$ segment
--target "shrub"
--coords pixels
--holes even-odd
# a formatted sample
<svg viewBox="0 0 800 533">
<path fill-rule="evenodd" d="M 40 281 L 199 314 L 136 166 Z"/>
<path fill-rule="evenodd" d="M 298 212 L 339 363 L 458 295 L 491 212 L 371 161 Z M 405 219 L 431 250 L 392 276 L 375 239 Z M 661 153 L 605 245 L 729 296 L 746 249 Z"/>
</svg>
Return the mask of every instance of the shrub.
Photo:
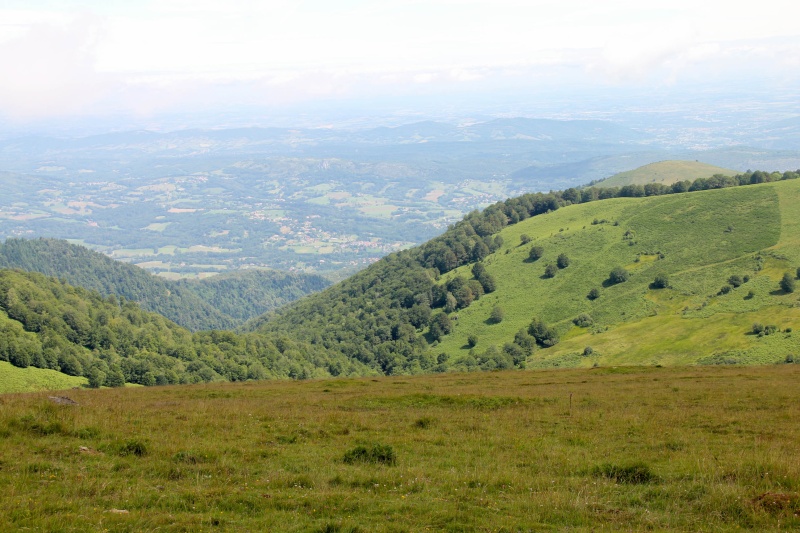
<svg viewBox="0 0 800 533">
<path fill-rule="evenodd" d="M 476 346 L 478 342 L 478 336 L 474 334 L 470 334 L 467 339 L 467 343 L 470 348 L 471 346 L 471 348 Z"/>
<path fill-rule="evenodd" d="M 496 324 L 502 322 L 504 318 L 504 311 L 502 307 L 496 305 L 492 310 L 489 319 L 491 323 Z"/>
<path fill-rule="evenodd" d="M 799 279 L 800 279 L 800 267 L 798 267 L 796 273 L 796 278 Z"/>
<path fill-rule="evenodd" d="M 794 293 L 796 285 L 795 280 L 791 275 L 791 274 L 787 272 L 783 276 L 780 282 L 780 288 L 786 293 Z"/>
<path fill-rule="evenodd" d="M 584 328 L 589 327 L 594 324 L 593 318 L 589 314 L 583 313 L 573 319 L 573 322 L 576 326 Z"/>
<path fill-rule="evenodd" d="M 342 460 L 347 464 L 362 463 L 367 463 L 392 465 L 396 464 L 396 455 L 392 447 L 387 445 L 374 444 L 370 447 L 358 446 L 346 452 Z"/>
<path fill-rule="evenodd" d="M 595 288 L 592 288 L 587 295 L 588 300 L 595 300 L 599 298 L 600 297 L 600 293 L 599 289 Z"/>
<path fill-rule="evenodd" d="M 523 245 L 528 243 L 531 241 L 531 237 L 530 236 L 526 234 L 522 234 L 520 237 L 521 244 Z"/>
<path fill-rule="evenodd" d="M 609 279 L 610 283 L 615 284 L 621 283 L 627 281 L 630 276 L 629 272 L 623 268 L 618 266 L 611 271 L 609 275 Z"/>
<path fill-rule="evenodd" d="M 644 484 L 649 483 L 655 480 L 655 476 L 652 472 L 647 464 L 641 462 L 637 462 L 629 465 L 622 466 L 606 463 L 596 466 L 593 471 L 593 474 L 598 477 L 603 477 L 614 481 L 618 483 L 635 484 Z"/>
<path fill-rule="evenodd" d="M 718 294 L 720 295 L 724 295 L 730 293 L 731 289 L 731 286 L 727 285 L 724 285 L 720 290 Z"/>
<path fill-rule="evenodd" d="M 669 280 L 667 274 L 658 274 L 655 278 L 652 284 L 654 288 L 659 289 L 664 289 L 669 287 Z"/>
<path fill-rule="evenodd" d="M 542 257 L 544 252 L 544 249 L 540 246 L 533 246 L 530 251 L 529 254 L 529 260 L 532 261 L 536 261 Z"/>
<path fill-rule="evenodd" d="M 589 356 L 593 354 L 594 352 L 593 348 L 590 346 L 586 346 L 583 352 L 584 357 L 585 356 Z"/>
<path fill-rule="evenodd" d="M 555 277 L 555 276 L 558 271 L 558 267 L 554 264 L 550 263 L 545 267 L 544 276 L 547 278 L 551 278 Z"/>
<path fill-rule="evenodd" d="M 570 263 L 570 260 L 566 254 L 562 253 L 557 257 L 557 265 L 559 269 L 563 269 L 568 267 Z"/>
<path fill-rule="evenodd" d="M 543 321 L 538 318 L 534 317 L 528 328 L 528 332 L 536 341 L 539 344 L 546 347 L 552 346 L 558 343 L 560 339 L 556 330 L 546 325 Z"/>
<path fill-rule="evenodd" d="M 729 277 L 728 282 L 732 287 L 737 288 L 742 285 L 744 281 L 742 277 L 738 275 L 733 275 Z"/>
</svg>

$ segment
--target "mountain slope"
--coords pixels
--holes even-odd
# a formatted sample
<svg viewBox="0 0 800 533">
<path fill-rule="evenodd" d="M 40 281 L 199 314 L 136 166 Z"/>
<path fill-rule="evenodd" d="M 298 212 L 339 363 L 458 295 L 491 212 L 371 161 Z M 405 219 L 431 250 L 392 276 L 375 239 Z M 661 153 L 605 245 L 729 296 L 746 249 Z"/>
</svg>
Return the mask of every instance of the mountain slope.
<svg viewBox="0 0 800 533">
<path fill-rule="evenodd" d="M 95 385 L 119 386 L 127 382 L 149 385 L 223 380 L 238 381 L 248 379 L 326 377 L 333 375 L 370 374 L 369 369 L 340 355 L 331 356 L 325 348 L 292 341 L 284 336 L 241 335 L 226 331 L 190 332 L 160 315 L 145 311 L 133 302 L 76 287 L 38 273 L 0 269 L 0 361 L 5 361 L 20 369 L 31 367 L 55 370 L 67 375 L 87 377 Z M 22 377 L 18 372 L 14 379 Z"/>
<path fill-rule="evenodd" d="M 692 181 L 699 178 L 709 178 L 716 174 L 731 176 L 737 175 L 737 171 L 732 170 L 696 161 L 667 160 L 645 165 L 636 169 L 622 172 L 596 183 L 597 186 L 608 187 L 631 185 L 644 185 L 648 183 L 662 183 L 668 186 L 679 181 L 688 180 Z"/>
<path fill-rule="evenodd" d="M 676 187 L 569 190 L 549 195 L 529 195 L 496 204 L 450 228 L 448 232 L 418 248 L 390 256 L 340 284 L 250 324 L 251 329 L 289 334 L 324 346 L 386 373 L 481 369 L 514 366 L 571 366 L 597 364 L 668 364 L 725 361 L 756 363 L 782 360 L 800 346 L 790 332 L 764 336 L 748 335 L 755 321 L 774 326 L 781 331 L 800 323 L 796 296 L 779 291 L 778 279 L 800 266 L 796 220 L 800 219 L 800 181 L 787 172 L 785 181 L 739 186 L 782 177 L 757 171 L 724 180 L 699 180 Z M 613 268 L 622 266 L 631 278 L 615 285 L 608 279 Z M 547 275 L 545 268 L 564 254 L 569 265 Z M 751 280 L 736 289 L 727 284 L 734 274 Z M 544 255 L 536 261 L 528 258 L 533 246 L 542 246 Z M 644 196 L 649 189 L 657 196 L 598 199 L 610 194 Z M 665 275 L 666 289 L 652 288 L 658 275 Z M 586 298 L 596 288 L 598 299 Z M 533 354 L 534 337 L 540 348 Z M 500 319 L 492 314 L 498 306 Z"/>
<path fill-rule="evenodd" d="M 776 325 L 780 331 L 800 325 L 800 312 L 797 295 L 781 292 L 778 283 L 785 271 L 794 276 L 800 261 L 797 220 L 800 214 L 800 182 L 793 181 L 642 199 L 623 198 L 567 208 L 511 226 L 501 233 L 508 245 L 485 260 L 486 270 L 497 279 L 497 290 L 461 312 L 453 333 L 445 337 L 435 349 L 468 362 L 467 336 L 474 335 L 479 339 L 473 353 L 514 341 L 514 333 L 529 326 L 534 315 L 559 332 L 562 342 L 537 352 L 528 361 L 529 366 L 569 366 L 599 364 L 685 364 L 720 361 L 756 363 L 775 362 L 800 351 L 800 341 L 789 333 L 760 337 L 750 334 L 754 322 Z M 571 258 L 568 268 L 560 269 L 552 279 L 544 277 L 544 268 L 562 253 Z M 609 284 L 609 272 L 619 265 L 631 273 L 628 282 Z M 500 325 L 487 321 L 495 305 L 503 307 L 506 316 Z M 539 261 L 527 262 L 530 247 L 539 245 L 546 251 Z M 735 275 L 751 278 L 736 289 L 728 284 L 728 279 Z M 667 277 L 669 288 L 657 289 L 652 285 L 659 274 Z M 572 321 L 585 313 L 593 324 L 580 328 Z M 531 244 L 519 246 L 522 233 L 533 237 Z M 600 296 L 592 301 L 586 295 L 596 288 Z M 464 267 L 447 276 L 468 275 Z M 583 356 L 586 347 L 591 347 L 591 356 Z"/>
<path fill-rule="evenodd" d="M 191 330 L 230 329 L 253 317 L 274 309 L 311 292 L 320 290 L 330 284 L 323 278 L 316 275 L 257 270 L 222 275 L 194 282 L 175 282 L 162 279 L 136 266 L 117 261 L 87 248 L 56 239 L 8 239 L 0 245 L 0 268 L 15 268 L 36 272 L 66 280 L 70 284 L 99 291 L 104 296 L 116 295 L 137 302 L 145 309 L 158 313 Z"/>
</svg>

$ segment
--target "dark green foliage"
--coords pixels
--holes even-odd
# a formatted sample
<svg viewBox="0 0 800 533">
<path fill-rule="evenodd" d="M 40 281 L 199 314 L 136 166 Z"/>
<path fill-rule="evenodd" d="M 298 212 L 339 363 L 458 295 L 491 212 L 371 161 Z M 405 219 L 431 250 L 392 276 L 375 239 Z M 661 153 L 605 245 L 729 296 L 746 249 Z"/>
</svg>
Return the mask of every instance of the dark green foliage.
<svg viewBox="0 0 800 533">
<path fill-rule="evenodd" d="M 602 477 L 613 481 L 617 483 L 632 484 L 646 484 L 655 481 L 656 477 L 648 465 L 642 462 L 637 462 L 627 465 L 617 465 L 608 463 L 604 463 L 595 467 L 592 473 L 597 477 Z"/>
<path fill-rule="evenodd" d="M 612 284 L 616 284 L 624 282 L 628 280 L 630 275 L 628 271 L 621 267 L 616 267 L 609 273 L 609 282 Z"/>
<path fill-rule="evenodd" d="M 534 338 L 538 344 L 544 347 L 553 346 L 559 342 L 559 335 L 555 329 L 546 325 L 543 321 L 536 317 L 534 317 L 528 328 L 528 334 Z"/>
<path fill-rule="evenodd" d="M 544 251 L 543 247 L 539 246 L 533 246 L 530 250 L 528 259 L 531 261 L 536 261 L 542 257 L 544 253 Z"/>
<path fill-rule="evenodd" d="M 792 293 L 795 291 L 796 283 L 794 278 L 791 274 L 787 272 L 783 276 L 780 282 L 780 288 L 786 293 Z"/>
<path fill-rule="evenodd" d="M 586 328 L 592 326 L 594 322 L 593 318 L 588 314 L 582 313 L 572 320 L 574 324 L 579 327 Z"/>
<path fill-rule="evenodd" d="M 474 347 L 478 344 L 478 339 L 477 335 L 473 334 L 470 334 L 467 339 L 467 343 L 470 348 Z"/>
<path fill-rule="evenodd" d="M 570 259 L 569 258 L 565 253 L 561 253 L 557 258 L 557 262 L 556 263 L 559 269 L 563 269 L 568 267 L 570 263 Z"/>
<path fill-rule="evenodd" d="M 37 273 L 0 270 L 0 360 L 7 360 L 18 366 L 30 365 L 57 370 L 70 375 L 88 377 L 92 386 L 122 386 L 126 382 L 148 385 L 228 380 L 234 381 L 271 377 L 307 378 L 314 375 L 363 374 L 368 369 L 341 354 L 331 355 L 323 348 L 281 337 L 218 331 L 192 333 L 159 315 L 144 311 L 135 303 L 110 297 L 104 298 L 95 292 L 71 286 Z M 386 337 L 391 338 L 391 328 L 387 327 Z M 417 309 L 424 320 L 424 309 Z"/>
<path fill-rule="evenodd" d="M 439 312 L 432 319 L 430 327 L 430 334 L 434 340 L 440 340 L 442 336 L 449 334 L 452 329 L 452 323 L 447 313 Z"/>
<path fill-rule="evenodd" d="M 489 317 L 489 321 L 494 324 L 498 324 L 498 323 L 502 322 L 505 316 L 505 313 L 502 307 L 497 305 L 493 307 L 493 308 Z"/>
<path fill-rule="evenodd" d="M 87 248 L 56 239 L 8 239 L 0 245 L 0 268 L 17 268 L 63 279 L 69 284 L 97 291 L 105 297 L 114 296 L 137 302 L 146 310 L 156 312 L 191 330 L 231 328 L 249 319 L 286 304 L 312 292 L 322 290 L 330 284 L 322 276 L 262 270 L 253 270 L 220 275 L 202 280 L 173 282 L 157 277 L 136 266 L 116 261 Z"/>
<path fill-rule="evenodd" d="M 733 288 L 737 288 L 740 286 L 744 283 L 744 281 L 742 277 L 738 275 L 731 275 L 728 280 L 729 286 L 730 284 Z"/>
<path fill-rule="evenodd" d="M 365 463 L 382 464 L 391 466 L 396 464 L 396 454 L 392 447 L 388 445 L 373 444 L 372 446 L 368 447 L 361 445 L 354 448 L 348 451 L 344 454 L 343 461 L 348 464 L 361 463 Z"/>
<path fill-rule="evenodd" d="M 720 290 L 718 294 L 720 295 L 724 295 L 730 293 L 731 291 L 731 286 L 729 285 L 724 285 Z"/>
<path fill-rule="evenodd" d="M 652 284 L 653 288 L 658 289 L 665 289 L 669 287 L 669 277 L 665 274 L 658 274 L 655 278 Z"/>
<path fill-rule="evenodd" d="M 548 278 L 552 278 L 555 277 L 558 272 L 559 268 L 555 265 L 556 264 L 550 263 L 545 267 L 544 273 L 544 277 Z"/>
<path fill-rule="evenodd" d="M 531 238 L 530 236 L 526 234 L 522 234 L 520 237 L 521 245 L 524 245 L 529 243 L 530 241 L 531 243 Z"/>
<path fill-rule="evenodd" d="M 583 355 L 585 356 L 589 356 L 593 354 L 594 352 L 593 348 L 590 346 L 588 346 L 584 348 Z"/>
<path fill-rule="evenodd" d="M 796 278 L 799 279 L 800 279 L 800 267 L 798 267 L 796 271 Z"/>
<path fill-rule="evenodd" d="M 525 355 L 529 355 L 533 353 L 536 343 L 536 339 L 531 335 L 524 329 L 520 329 L 515 335 L 514 340 L 514 344 L 520 347 L 524 351 Z"/>
<path fill-rule="evenodd" d="M 600 292 L 598 288 L 592 288 L 587 295 L 588 300 L 595 300 L 599 298 L 600 296 Z"/>
</svg>

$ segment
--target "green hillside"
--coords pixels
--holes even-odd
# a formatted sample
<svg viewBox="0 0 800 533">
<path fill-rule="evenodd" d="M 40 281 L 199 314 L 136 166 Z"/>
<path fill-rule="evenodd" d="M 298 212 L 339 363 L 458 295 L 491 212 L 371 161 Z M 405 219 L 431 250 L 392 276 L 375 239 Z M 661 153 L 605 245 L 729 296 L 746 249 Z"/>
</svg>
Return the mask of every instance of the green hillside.
<svg viewBox="0 0 800 533">
<path fill-rule="evenodd" d="M 731 176 L 737 175 L 737 171 L 723 168 L 697 161 L 669 160 L 648 164 L 632 170 L 619 173 L 596 183 L 597 186 L 608 187 L 619 187 L 627 185 L 644 185 L 648 183 L 662 183 L 666 185 L 670 185 L 676 182 L 688 180 L 693 181 L 698 178 L 709 178 L 716 174 Z"/>
<path fill-rule="evenodd" d="M 263 332 L 280 332 L 343 354 L 387 374 L 519 367 L 632 364 L 771 363 L 800 355 L 799 337 L 789 331 L 800 324 L 798 296 L 779 289 L 779 281 L 787 272 L 792 280 L 800 263 L 797 222 L 800 218 L 800 183 L 795 172 L 775 174 L 756 172 L 723 179 L 701 179 L 652 188 L 636 185 L 613 189 L 589 189 L 515 198 L 473 214 L 424 246 L 390 256 L 318 295 L 313 295 L 249 326 Z M 610 282 L 610 272 L 617 267 L 623 268 L 630 279 L 617 285 Z M 545 274 L 563 253 L 569 265 Z M 544 256 L 534 262 L 529 258 L 532 247 L 542 247 Z M 728 281 L 733 275 L 749 280 L 734 288 Z M 766 328 L 759 334 L 750 334 L 757 322 Z M 655 289 L 657 276 L 668 288 Z M 595 288 L 597 299 L 587 297 Z"/>
<path fill-rule="evenodd" d="M 0 394 L 20 392 L 30 392 L 50 390 L 61 390 L 84 386 L 87 382 L 86 378 L 67 375 L 57 370 L 49 369 L 42 369 L 33 367 L 21 368 L 15 366 L 6 361 L 0 361 Z"/>
<path fill-rule="evenodd" d="M 510 226 L 501 233 L 506 245 L 484 261 L 487 270 L 497 281 L 497 290 L 459 312 L 455 327 L 434 350 L 470 363 L 474 358 L 466 347 L 468 334 L 478 338 L 473 354 L 512 342 L 516 331 L 527 329 L 534 315 L 558 331 L 562 342 L 537 352 L 528 361 L 528 366 L 581 366 L 620 364 L 772 363 L 800 353 L 800 335 L 783 332 L 800 326 L 800 298 L 779 289 L 780 278 L 788 271 L 793 278 L 800 263 L 800 181 L 786 181 L 778 183 L 641 199 L 622 198 L 566 208 Z M 550 279 L 543 277 L 546 265 L 555 262 L 558 254 L 567 254 L 571 263 Z M 609 272 L 620 265 L 631 274 L 627 282 L 609 285 Z M 777 326 L 778 333 L 761 337 L 750 334 L 754 322 Z M 497 325 L 488 320 L 494 306 L 501 306 L 505 316 Z M 540 260 L 527 263 L 532 246 L 541 246 L 545 252 Z M 657 289 L 651 286 L 658 275 L 667 276 L 669 288 Z M 591 325 L 579 328 L 573 321 L 583 313 L 591 317 Z M 728 285 L 728 278 L 736 275 L 750 279 L 737 288 Z M 468 266 L 451 271 L 446 278 L 460 275 L 469 276 Z M 519 246 L 523 233 L 533 238 L 530 244 Z M 592 300 L 587 296 L 593 288 L 599 290 L 599 298 Z M 591 355 L 584 356 L 585 347 L 591 347 Z"/>
<path fill-rule="evenodd" d="M 328 377 L 332 375 L 366 375 L 371 370 L 339 353 L 331 357 L 325 348 L 291 340 L 286 337 L 216 331 L 192 333 L 160 315 L 142 310 L 136 303 L 69 285 L 59 280 L 36 273 L 0 269 L 0 362 L 7 362 L 28 374 L 3 372 L 2 392 L 60 388 L 67 384 L 83 383 L 87 377 L 91 386 L 121 386 L 125 384 L 156 385 L 218 381 L 240 381 L 251 379 Z M 44 369 L 81 379 L 57 380 Z"/>
<path fill-rule="evenodd" d="M 253 270 L 220 275 L 197 281 L 168 281 L 153 275 L 139 267 L 114 260 L 98 252 L 57 239 L 8 239 L 0 245 L 0 268 L 16 268 L 62 279 L 73 285 L 99 291 L 104 296 L 116 295 L 137 302 L 146 310 L 158 313 L 191 330 L 230 329 L 249 319 L 328 286 L 329 282 L 322 276 L 269 270 Z"/>
</svg>

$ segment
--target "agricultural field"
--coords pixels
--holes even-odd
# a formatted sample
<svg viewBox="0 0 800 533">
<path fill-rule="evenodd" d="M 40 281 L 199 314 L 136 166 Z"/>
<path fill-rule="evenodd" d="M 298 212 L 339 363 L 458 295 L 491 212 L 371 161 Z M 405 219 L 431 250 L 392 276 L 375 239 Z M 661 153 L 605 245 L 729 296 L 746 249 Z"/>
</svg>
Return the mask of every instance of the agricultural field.
<svg viewBox="0 0 800 533">
<path fill-rule="evenodd" d="M 259 382 L 125 389 L 72 390 L 61 393 L 3 395 L 0 401 L 0 529 L 60 531 L 442 531 L 641 530 L 676 531 L 779 530 L 800 528 L 800 425 L 796 390 L 800 372 L 798 364 L 754 367 L 602 367 L 593 369 L 501 372 L 287 382 Z"/>
</svg>

